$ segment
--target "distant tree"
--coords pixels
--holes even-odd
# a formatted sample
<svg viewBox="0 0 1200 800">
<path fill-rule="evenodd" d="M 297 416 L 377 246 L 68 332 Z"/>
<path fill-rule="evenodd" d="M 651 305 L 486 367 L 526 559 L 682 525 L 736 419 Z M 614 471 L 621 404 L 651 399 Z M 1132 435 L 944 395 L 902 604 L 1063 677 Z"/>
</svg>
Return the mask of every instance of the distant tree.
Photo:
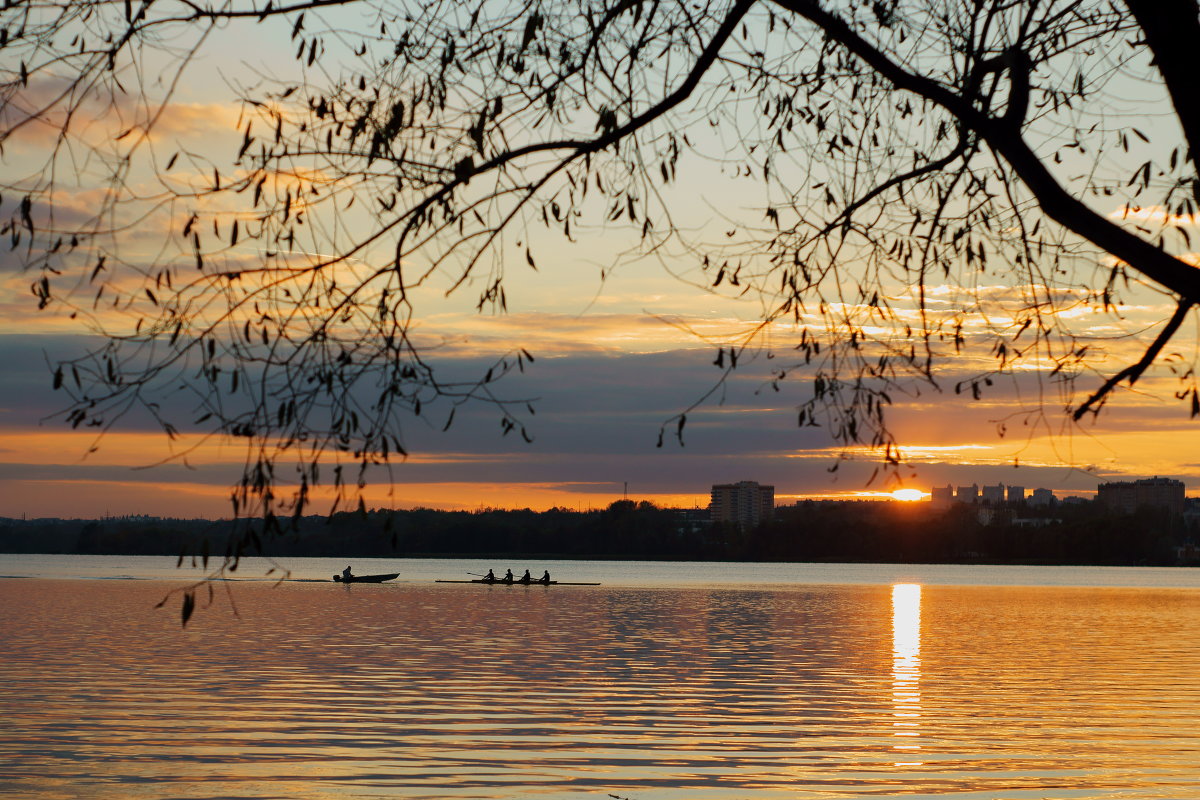
<svg viewBox="0 0 1200 800">
<path fill-rule="evenodd" d="M 960 348 L 987 348 L 992 362 L 952 388 L 976 396 L 996 378 L 1026 371 L 1062 393 L 1024 410 L 1035 418 L 1058 406 L 1076 420 L 1098 411 L 1119 384 L 1134 384 L 1156 360 L 1166 359 L 1180 376 L 1176 395 L 1200 414 L 1193 363 L 1164 349 L 1200 302 L 1200 272 L 1187 255 L 1200 191 L 1200 113 L 1193 70 L 1200 28 L 1197 0 L 685 0 L 301 0 L 48 0 L 13 0 L 0 11 L 0 143 L 4 148 L 4 232 L 25 266 L 38 307 L 67 309 L 107 339 L 104 347 L 56 367 L 53 380 L 70 397 L 69 424 L 104 429 L 133 407 L 154 415 L 170 436 L 183 424 L 247 440 L 250 456 L 233 498 L 238 514 L 301 513 L 312 487 L 331 483 L 352 501 L 355 478 L 320 468 L 333 452 L 363 470 L 405 454 L 403 423 L 415 413 L 447 426 L 464 402 L 491 403 L 504 429 L 527 437 L 522 403 L 505 402 L 493 385 L 533 357 L 519 348 L 470 381 L 444 379 L 416 330 L 415 293 L 441 279 L 455 292 L 476 292 L 480 310 L 506 308 L 505 274 L 533 267 L 549 230 L 569 242 L 620 229 L 629 241 L 624 259 L 658 257 L 714 292 L 750 293 L 765 300 L 761 326 L 715 356 L 723 375 L 776 341 L 766 334 L 789 322 L 796 333 L 772 374 L 773 385 L 798 372 L 810 382 L 796 409 L 800 425 L 823 424 L 844 445 L 874 445 L 888 463 L 898 459 L 884 413 L 896 394 L 932 386 Z M 240 114 L 237 152 L 180 150 L 158 133 L 179 103 L 180 87 L 201 79 L 198 59 L 257 25 L 263 42 L 290 38 L 295 63 L 221 67 Z M 1139 358 L 1112 368 L 1102 340 L 1076 320 L 1088 309 L 1121 328 L 1126 296 L 1164 309 Z M 190 397 L 197 412 L 184 424 L 163 411 L 168 395 Z M 296 491 L 279 492 L 281 458 L 299 466 Z M 693 213 L 698 190 L 724 215 L 715 231 L 708 211 Z M 666 424 L 682 434 L 686 411 Z"/>
</svg>

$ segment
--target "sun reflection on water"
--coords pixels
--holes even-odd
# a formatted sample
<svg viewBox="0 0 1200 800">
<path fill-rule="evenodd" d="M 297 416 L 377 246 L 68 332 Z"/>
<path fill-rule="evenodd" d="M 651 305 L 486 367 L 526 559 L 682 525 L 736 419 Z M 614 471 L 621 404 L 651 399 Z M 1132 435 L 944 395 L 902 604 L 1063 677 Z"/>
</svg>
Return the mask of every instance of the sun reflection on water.
<svg viewBox="0 0 1200 800">
<path fill-rule="evenodd" d="M 921 586 L 917 584 L 897 584 L 892 587 L 893 625 L 893 737 L 904 737 L 901 742 L 893 745 L 893 749 L 908 755 L 915 755 L 921 750 L 919 724 L 921 713 L 920 675 L 921 597 Z M 924 763 L 919 761 L 896 762 L 895 766 L 918 766 Z"/>
<path fill-rule="evenodd" d="M 233 584 L 240 616 L 215 608 L 182 630 L 177 615 L 152 611 L 170 584 L 150 580 L 0 580 L 0 798 L 118 800 L 197 798 L 340 800 L 366 796 L 424 800 L 603 800 L 610 795 L 648 800 L 760 800 L 906 797 L 1043 798 L 1050 800 L 1196 800 L 1200 721 L 1199 590 L 931 586 L 922 608 L 923 585 L 805 586 L 771 588 L 489 587 L 408 582 L 347 587 L 311 582 Z M 888 637 L 887 598 L 893 597 L 892 639 Z"/>
</svg>

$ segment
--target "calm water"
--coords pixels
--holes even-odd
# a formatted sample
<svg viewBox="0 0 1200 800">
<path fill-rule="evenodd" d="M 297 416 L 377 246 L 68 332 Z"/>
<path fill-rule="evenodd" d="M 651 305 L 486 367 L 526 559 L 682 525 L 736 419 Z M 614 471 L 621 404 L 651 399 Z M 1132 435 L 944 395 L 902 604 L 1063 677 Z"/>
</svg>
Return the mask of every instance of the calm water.
<svg viewBox="0 0 1200 800">
<path fill-rule="evenodd" d="M 0 796 L 34 798 L 597 798 L 613 794 L 634 800 L 890 797 L 1155 799 L 1200 797 L 1200 581 L 1199 571 L 805 565 L 528 564 L 567 580 L 605 580 L 600 587 L 521 587 L 436 584 L 430 579 L 509 565 L 445 561 L 355 561 L 356 572 L 400 571 L 403 582 L 375 586 L 245 580 L 216 585 L 214 603 L 181 631 L 176 601 L 156 611 L 153 604 L 186 579 L 165 559 L 0 556 L 0 576 L 0 590 Z M 343 562 L 293 559 L 293 578 L 328 578 Z M 245 578 L 261 577 L 262 565 L 246 565 Z"/>
</svg>

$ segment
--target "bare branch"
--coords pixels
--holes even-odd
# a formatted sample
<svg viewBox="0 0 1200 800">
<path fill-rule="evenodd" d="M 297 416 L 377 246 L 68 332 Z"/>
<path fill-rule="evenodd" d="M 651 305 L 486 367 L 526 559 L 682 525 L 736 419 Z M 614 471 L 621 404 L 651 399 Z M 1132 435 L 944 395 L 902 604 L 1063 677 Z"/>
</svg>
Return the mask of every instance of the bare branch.
<svg viewBox="0 0 1200 800">
<path fill-rule="evenodd" d="M 1097 416 L 1113 389 L 1123 381 L 1128 380 L 1130 386 L 1134 385 L 1141 376 L 1153 363 L 1167 344 L 1178 330 L 1194 306 L 1192 302 L 1180 302 L 1174 313 L 1137 362 L 1124 368 L 1109 378 L 1082 403 L 1072 413 L 1073 420 L 1078 421 L 1089 412 Z"/>
</svg>

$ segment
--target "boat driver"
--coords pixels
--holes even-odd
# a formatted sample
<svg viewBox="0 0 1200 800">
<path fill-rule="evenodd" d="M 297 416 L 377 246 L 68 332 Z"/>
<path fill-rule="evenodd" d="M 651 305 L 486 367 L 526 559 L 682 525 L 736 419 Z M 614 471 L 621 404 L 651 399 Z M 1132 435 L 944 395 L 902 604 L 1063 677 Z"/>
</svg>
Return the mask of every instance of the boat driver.
<svg viewBox="0 0 1200 800">
<path fill-rule="evenodd" d="M 352 577 L 351 567 L 348 565 L 342 572 L 342 581 L 350 581 Z"/>
</svg>

